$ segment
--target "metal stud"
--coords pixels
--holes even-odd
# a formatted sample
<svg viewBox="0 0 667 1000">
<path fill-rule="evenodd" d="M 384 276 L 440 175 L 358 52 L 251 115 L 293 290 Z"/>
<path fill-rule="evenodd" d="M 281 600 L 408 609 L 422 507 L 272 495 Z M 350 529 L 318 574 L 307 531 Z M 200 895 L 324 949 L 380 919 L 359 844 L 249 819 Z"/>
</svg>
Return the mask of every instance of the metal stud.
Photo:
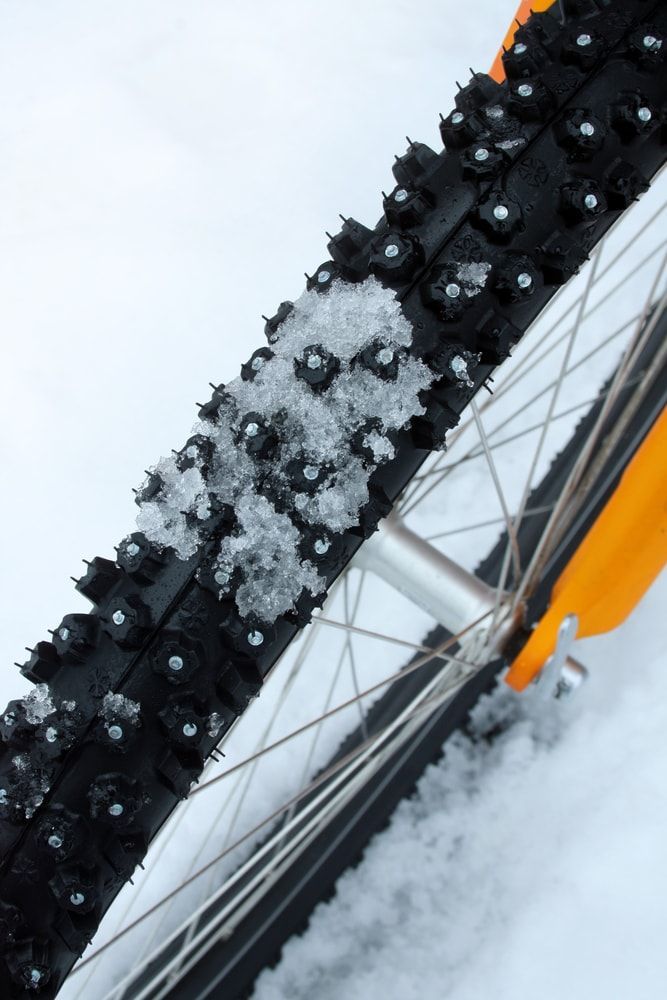
<svg viewBox="0 0 667 1000">
<path fill-rule="evenodd" d="M 58 636 L 62 641 L 66 641 L 70 636 L 70 630 L 65 627 L 61 627 L 58 631 Z"/>
<path fill-rule="evenodd" d="M 458 284 L 451 282 L 446 286 L 445 291 L 446 295 L 450 298 L 454 299 L 459 297 L 461 290 L 460 286 Z"/>
<path fill-rule="evenodd" d="M 657 38 L 652 35 L 648 35 L 644 37 L 643 42 L 645 48 L 650 51 L 658 51 L 662 46 L 662 40 Z"/>
<path fill-rule="evenodd" d="M 125 549 L 126 555 L 132 558 L 136 557 L 140 552 L 140 548 L 135 542 L 131 542 L 126 545 Z"/>
<path fill-rule="evenodd" d="M 112 620 L 114 624 L 118 626 L 122 625 L 125 621 L 125 614 L 118 608 L 112 615 Z"/>
<path fill-rule="evenodd" d="M 320 555 L 324 555 L 330 548 L 330 543 L 327 539 L 319 538 L 315 540 L 313 547 L 316 554 Z"/>
<path fill-rule="evenodd" d="M 196 724 L 189 722 L 187 722 L 183 725 L 182 730 L 183 734 L 187 737 L 192 737 L 196 735 L 198 730 Z"/>
<path fill-rule="evenodd" d="M 316 370 L 320 368 L 322 364 L 322 359 L 320 355 L 316 354 L 312 354 L 308 356 L 306 363 L 308 368 L 312 370 Z"/>
<path fill-rule="evenodd" d="M 124 806 L 120 803 L 112 803 L 108 808 L 108 814 L 113 817 L 117 817 L 121 816 L 124 812 Z"/>
<path fill-rule="evenodd" d="M 257 647 L 261 645 L 264 641 L 264 635 L 260 631 L 255 629 L 248 633 L 247 638 L 248 643 L 253 647 Z"/>
<path fill-rule="evenodd" d="M 644 106 L 639 108 L 637 112 L 637 116 L 641 121 L 645 123 L 649 122 L 652 118 L 652 113 L 650 108 Z"/>
<path fill-rule="evenodd" d="M 519 96 L 524 97 L 530 97 L 533 93 L 533 88 L 531 84 L 525 83 L 517 87 L 517 92 Z"/>
<path fill-rule="evenodd" d="M 406 201 L 408 197 L 408 193 L 406 189 L 400 188 L 395 192 L 394 196 L 394 200 L 399 203 Z"/>
<path fill-rule="evenodd" d="M 317 279 L 318 283 L 325 283 L 330 280 L 331 276 L 330 272 L 325 270 L 321 270 L 323 271 L 318 272 Z"/>
<path fill-rule="evenodd" d="M 577 37 L 576 44 L 580 47 L 585 47 L 589 46 L 592 42 L 592 38 L 590 34 L 584 33 Z"/>
<path fill-rule="evenodd" d="M 315 481 L 319 475 L 319 471 L 317 467 L 310 465 L 306 465 L 303 470 L 303 474 L 306 479 L 310 481 Z"/>
<path fill-rule="evenodd" d="M 591 122 L 585 121 L 580 126 L 580 131 L 583 136 L 587 137 L 591 137 L 595 132 L 595 128 Z"/>
<path fill-rule="evenodd" d="M 475 152 L 475 158 L 478 162 L 482 162 L 486 161 L 489 157 L 489 150 L 483 147 L 479 147 Z"/>
<path fill-rule="evenodd" d="M 452 123 L 456 125 L 461 124 L 464 120 L 464 114 L 458 111 L 453 113 L 451 119 Z"/>
<path fill-rule="evenodd" d="M 108 733 L 110 738 L 115 741 L 122 739 L 123 735 L 123 730 L 119 725 L 113 724 L 108 729 Z"/>
<path fill-rule="evenodd" d="M 532 276 L 526 272 L 523 272 L 518 275 L 517 280 L 518 286 L 522 289 L 527 289 L 532 285 L 533 281 Z"/>
<path fill-rule="evenodd" d="M 514 48 L 514 52 L 516 55 L 520 55 L 524 54 L 527 50 L 527 45 L 521 42 L 515 44 Z"/>
<path fill-rule="evenodd" d="M 177 672 L 183 668 L 184 664 L 183 658 L 177 655 L 172 655 L 168 661 L 168 665 L 171 670 Z"/>
<path fill-rule="evenodd" d="M 591 193 L 585 196 L 584 201 L 585 207 L 591 211 L 595 209 L 599 204 L 597 196 Z"/>
<path fill-rule="evenodd" d="M 63 845 L 63 839 L 59 835 L 54 833 L 49 836 L 47 840 L 48 846 L 56 850 L 60 849 Z"/>
<path fill-rule="evenodd" d="M 376 359 L 379 364 L 383 366 L 389 365 L 394 359 L 394 351 L 388 347 L 383 347 L 376 353 Z"/>
<path fill-rule="evenodd" d="M 399 252 L 399 247 L 395 244 L 389 244 L 385 249 L 384 253 L 386 257 L 391 258 L 398 256 Z"/>
<path fill-rule="evenodd" d="M 255 437 L 259 432 L 259 425 L 255 422 L 251 422 L 246 425 L 244 433 L 248 437 Z"/>
<path fill-rule="evenodd" d="M 70 895 L 69 899 L 71 904 L 75 906 L 81 906 L 85 901 L 85 897 L 83 893 L 79 892 L 75 892 Z"/>
<path fill-rule="evenodd" d="M 504 221 L 508 218 L 509 212 L 508 208 L 504 205 L 497 205 L 493 212 L 495 218 L 500 221 Z"/>
</svg>

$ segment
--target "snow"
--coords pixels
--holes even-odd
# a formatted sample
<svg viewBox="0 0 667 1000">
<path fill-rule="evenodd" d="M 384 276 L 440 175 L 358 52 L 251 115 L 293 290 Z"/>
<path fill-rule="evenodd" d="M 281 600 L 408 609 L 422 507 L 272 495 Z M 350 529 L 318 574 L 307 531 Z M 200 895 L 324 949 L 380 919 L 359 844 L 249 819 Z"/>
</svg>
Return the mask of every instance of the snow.
<svg viewBox="0 0 667 1000">
<path fill-rule="evenodd" d="M 26 696 L 23 700 L 23 707 L 25 712 L 26 722 L 33 724 L 39 724 L 49 715 L 55 712 L 55 706 L 50 696 L 48 685 L 44 684 L 38 684 Z"/>
<path fill-rule="evenodd" d="M 110 555 L 137 513 L 130 490 L 147 466 L 181 442 L 209 381 L 228 381 L 263 341 L 260 315 L 301 294 L 304 269 L 313 274 L 339 211 L 372 225 L 406 129 L 438 149 L 437 111 L 449 112 L 456 79 L 489 64 L 512 10 L 491 1 L 410 4 L 342 1 L 327 7 L 298 0 L 231 7 L 208 0 L 187 7 L 176 0 L 120 0 L 109 6 L 80 0 L 1 4 L 0 79 L 11 99 L 0 106 L 3 140 L 0 314 L 9 343 L 0 375 L 0 448 L 6 486 L 2 493 L 2 692 L 7 700 L 25 695 L 30 686 L 10 664 L 69 611 L 89 610 L 69 580 L 82 556 Z M 660 932 L 666 920 L 662 845 L 665 693 L 661 677 L 665 584 L 640 607 L 632 626 L 579 653 L 593 671 L 592 681 L 558 717 L 527 716 L 486 755 L 459 748 L 455 777 L 431 770 L 418 805 L 404 807 L 394 848 L 389 840 L 381 885 L 363 867 L 341 887 L 354 930 L 341 926 L 341 912 L 327 918 L 336 935 L 326 942 L 320 933 L 289 946 L 285 966 L 261 981 L 258 997 L 284 996 L 286 981 L 325 999 L 336 970 L 342 995 L 483 998 L 653 999 L 664 994 L 667 968 Z M 245 795 L 240 779 L 231 801 L 209 790 L 178 810 L 166 836 L 156 842 L 134 888 L 121 894 L 97 940 L 103 941 L 295 791 L 312 748 L 311 769 L 322 765 L 360 715 L 352 705 L 323 729 L 263 758 L 256 770 L 260 796 Z M 321 628 L 307 671 L 291 673 L 307 637 L 303 637 L 224 747 L 230 764 L 294 728 L 355 692 L 340 633 Z M 471 456 L 449 473 L 447 491 L 435 491 L 422 510 L 432 536 L 498 514 L 482 461 Z M 103 994 L 162 935 L 161 925 L 148 922 L 141 937 L 130 935 L 63 990 L 63 1000 Z M 574 363 L 605 339 L 611 365 L 621 348 L 614 334 L 627 306 L 641 302 L 645 281 L 638 278 L 631 297 L 624 293 L 616 270 L 592 298 L 598 313 L 571 356 Z M 381 585 L 360 601 L 359 625 L 420 643 L 431 622 Z M 494 444 L 539 421 L 541 412 L 533 370 L 484 425 Z M 402 665 L 405 652 L 360 636 L 355 648 L 362 687 Z M 535 435 L 498 449 L 509 506 L 517 503 Z M 498 524 L 434 541 L 468 568 L 496 541 Z M 602 374 L 581 368 L 558 403 L 563 411 L 596 395 Z M 175 926 L 216 882 L 206 877 L 167 908 L 166 928 Z M 358 576 L 353 575 L 348 594 L 339 592 L 326 611 L 335 619 L 357 600 Z M 563 419 L 550 432 L 538 475 L 570 431 Z M 156 505 L 153 531 L 180 531 L 184 552 L 191 539 L 185 520 L 163 525 Z M 194 508 L 204 503 L 202 482 L 192 475 L 184 499 Z M 271 708 L 288 691 L 288 718 L 271 728 Z M 376 920 L 401 959 L 399 967 L 368 925 Z M 231 438 L 224 454 L 241 456 L 235 474 L 253 476 Z M 405 830 L 415 837 L 420 856 L 405 852 Z M 561 363 L 557 349 L 545 359 L 552 375 Z M 539 738 L 540 720 L 550 725 L 551 746 Z M 413 918 L 425 937 L 421 947 L 409 927 Z M 393 904 L 380 913 L 370 893 Z M 422 835 L 443 837 L 434 849 Z M 401 952 L 401 936 L 417 950 Z"/>
<path fill-rule="evenodd" d="M 369 500 L 368 481 L 376 467 L 392 458 L 394 448 L 386 437 L 425 410 L 418 395 L 435 381 L 433 372 L 408 353 L 413 333 L 393 292 L 371 277 L 355 286 L 336 279 L 326 293 L 304 291 L 277 330 L 269 357 L 255 356 L 250 367 L 257 375 L 244 381 L 240 376 L 228 384 L 217 422 L 202 420 L 192 429 L 214 446 L 202 456 L 193 445 L 184 454 L 196 464 L 181 471 L 178 456 L 161 459 L 149 473 L 159 476 L 163 484 L 157 497 L 144 502 L 136 523 L 150 541 L 173 546 L 179 558 L 188 558 L 198 550 L 211 499 L 233 507 L 236 519 L 233 533 L 224 538 L 214 566 L 214 577 L 223 581 L 221 596 L 230 592 L 223 583 L 240 580 L 233 597 L 242 618 L 253 617 L 269 623 L 293 607 L 304 589 L 317 596 L 325 586 L 314 565 L 300 553 L 300 532 L 294 521 L 295 516 L 311 525 L 337 533 L 359 522 L 359 510 Z M 318 390 L 299 377 L 294 367 L 301 361 L 313 370 L 317 368 L 335 358 L 334 378 Z M 461 267 L 460 278 L 475 295 L 483 287 L 490 264 Z M 374 461 L 363 461 L 351 447 L 351 438 L 372 422 L 376 429 L 369 445 Z M 253 460 L 244 450 L 270 429 L 275 442 L 265 463 L 263 453 Z M 379 370 L 371 370 L 363 361 L 369 350 Z M 293 468 L 300 468 L 306 483 L 295 485 Z"/>
<path fill-rule="evenodd" d="M 440 764 L 428 768 L 414 797 L 400 805 L 387 831 L 374 838 L 360 865 L 339 880 L 334 900 L 318 907 L 305 934 L 288 942 L 278 967 L 261 975 L 252 1000 L 416 998 L 522 1000 L 539 995 L 542 1000 L 626 1000 L 655 1000 L 667 992 L 667 965 L 662 958 L 667 876 L 664 853 L 667 702 L 666 631 L 645 628 L 659 617 L 667 599 L 667 578 L 665 574 L 635 616 L 614 636 L 579 642 L 576 653 L 592 671 L 592 680 L 571 700 L 546 703 L 500 690 L 477 709 L 473 729 L 478 739 L 457 736 Z M 481 737 L 500 717 L 509 727 L 490 744 Z"/>
</svg>

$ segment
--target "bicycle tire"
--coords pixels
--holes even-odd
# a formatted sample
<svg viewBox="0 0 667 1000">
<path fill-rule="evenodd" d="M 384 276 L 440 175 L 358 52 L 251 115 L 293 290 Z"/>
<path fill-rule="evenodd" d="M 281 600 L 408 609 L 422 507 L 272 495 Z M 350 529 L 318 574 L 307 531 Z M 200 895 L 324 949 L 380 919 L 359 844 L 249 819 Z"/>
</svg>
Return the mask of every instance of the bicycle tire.
<svg viewBox="0 0 667 1000">
<path fill-rule="evenodd" d="M 644 191 L 667 157 L 664 116 L 666 15 L 658 2 L 567 1 L 562 24 L 555 10 L 532 16 L 517 34 L 529 55 L 511 49 L 504 58 L 509 81 L 501 85 L 478 73 L 456 98 L 456 110 L 441 123 L 446 152 L 438 154 L 415 142 L 393 168 L 398 184 L 412 191 L 407 216 L 388 196 L 383 219 L 370 231 L 349 219 L 329 246 L 334 259 L 319 267 L 306 287 L 324 295 L 335 281 L 358 282 L 372 274 L 396 295 L 415 331 L 411 354 L 427 363 L 437 379 L 427 394 L 426 411 L 398 434 L 395 457 L 371 473 L 371 499 L 360 511 L 359 525 L 335 537 L 334 555 L 319 565 L 327 588 L 395 500 L 431 448 L 443 446 L 447 430 L 555 292 L 582 265 L 586 255 L 627 207 Z M 0 760 L 0 925 L 5 943 L 0 966 L 0 984 L 7 996 L 54 996 L 119 890 L 176 804 L 186 795 L 218 741 L 256 693 L 272 664 L 310 617 L 316 602 L 305 597 L 267 629 L 261 654 L 248 640 L 254 627 L 194 576 L 210 556 L 214 536 L 229 528 L 229 510 L 211 519 L 209 540 L 186 561 L 135 534 L 114 561 L 96 557 L 76 587 L 94 602 L 91 615 L 65 616 L 50 642 L 39 642 L 22 672 L 39 686 L 36 697 L 10 703 L 0 723 L 3 742 Z M 197 747 L 183 747 L 168 720 L 173 689 L 165 674 L 164 657 L 176 647 L 197 667 L 196 691 L 191 696 L 203 736 Z M 491 263 L 491 281 L 467 303 L 465 315 L 452 315 L 438 285 L 454 260 L 474 263 L 478 253 Z M 470 386 L 452 376 L 452 351 L 469 356 Z M 108 735 L 114 711 L 130 723 L 120 746 Z M 507 225 L 492 213 L 500 192 L 511 203 Z M 141 706 L 141 726 L 135 730 L 126 713 L 128 704 Z M 576 39 L 584 28 L 595 44 L 582 51 Z M 205 721 L 216 715 L 221 725 L 212 736 Z M 383 253 L 390 243 L 402 249 L 393 259 Z M 273 332 L 284 317 L 280 312 L 266 325 Z M 584 199 L 595 190 L 595 210 L 586 208 Z M 595 140 L 580 129 L 594 120 Z M 499 120 L 485 114 L 491 107 L 503 109 Z M 117 697 L 102 716 L 103 698 Z M 637 118 L 637 109 L 649 109 L 649 119 Z M 124 738 L 132 733 L 132 754 Z"/>
</svg>

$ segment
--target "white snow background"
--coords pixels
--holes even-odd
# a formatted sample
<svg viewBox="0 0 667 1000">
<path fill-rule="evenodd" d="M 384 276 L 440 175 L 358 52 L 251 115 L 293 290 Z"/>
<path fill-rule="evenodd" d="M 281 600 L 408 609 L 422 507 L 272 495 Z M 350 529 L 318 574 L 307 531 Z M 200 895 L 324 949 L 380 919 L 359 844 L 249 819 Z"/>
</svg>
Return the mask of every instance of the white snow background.
<svg viewBox="0 0 667 1000">
<path fill-rule="evenodd" d="M 143 468 L 182 444 L 195 417 L 194 401 L 208 398 L 207 381 L 228 381 L 263 339 L 260 314 L 301 293 L 304 278 L 326 257 L 324 229 L 335 230 L 338 211 L 372 225 L 380 214 L 380 188 L 391 184 L 389 166 L 406 133 L 438 148 L 437 113 L 450 109 L 456 81 L 488 65 L 513 9 L 512 1 L 304 3 L 121 0 L 115 3 L 0 1 L 0 323 L 3 351 L 0 427 L 2 553 L 1 694 L 6 701 L 28 690 L 13 663 L 67 612 L 85 608 L 68 578 L 81 572 L 81 556 L 106 555 L 133 525 L 136 512 L 130 487 L 141 482 Z M 666 775 L 665 582 L 663 578 L 620 633 L 582 644 L 578 654 L 593 671 L 592 681 L 571 706 L 532 711 L 487 753 L 459 746 L 445 768 L 431 768 L 416 800 L 403 806 L 389 831 L 377 839 L 362 866 L 342 881 L 338 898 L 318 912 L 308 933 L 287 947 L 282 965 L 259 980 L 257 998 L 513 998 L 661 999 L 667 992 L 664 928 L 667 916 Z"/>
</svg>

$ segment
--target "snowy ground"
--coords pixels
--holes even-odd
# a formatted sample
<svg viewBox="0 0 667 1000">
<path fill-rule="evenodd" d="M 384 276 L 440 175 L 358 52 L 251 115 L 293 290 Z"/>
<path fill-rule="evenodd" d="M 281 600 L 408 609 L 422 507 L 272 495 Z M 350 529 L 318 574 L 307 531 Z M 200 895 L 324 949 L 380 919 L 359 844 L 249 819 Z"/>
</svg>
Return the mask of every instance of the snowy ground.
<svg viewBox="0 0 667 1000">
<path fill-rule="evenodd" d="M 667 963 L 664 956 L 667 880 L 665 851 L 667 748 L 667 681 L 664 633 L 654 627 L 667 602 L 667 576 L 662 576 L 635 615 L 614 636 L 580 642 L 576 653 L 592 670 L 591 682 L 573 701 L 541 707 L 521 705 L 509 693 L 479 709 L 478 726 L 504 710 L 516 723 L 491 746 L 457 738 L 441 763 L 428 769 L 414 798 L 402 804 L 387 831 L 375 838 L 360 866 L 340 879 L 335 899 L 317 909 L 307 932 L 287 945 L 280 966 L 259 978 L 254 1000 L 367 1000 L 371 998 L 473 1000 L 563 1000 L 657 1000 L 667 992 Z"/>
<path fill-rule="evenodd" d="M 0 696 L 14 698 L 28 687 L 11 663 L 69 612 L 87 607 L 68 582 L 83 557 L 108 553 L 135 521 L 130 487 L 143 479 L 143 469 L 185 439 L 210 380 L 227 382 L 262 341 L 260 314 L 299 294 L 304 280 L 326 256 L 324 228 L 334 231 L 339 210 L 371 225 L 380 214 L 380 188 L 391 184 L 389 163 L 404 147 L 404 132 L 438 147 L 437 112 L 449 110 L 456 80 L 488 65 L 514 4 L 478 0 L 473 4 L 423 2 L 251 3 L 241 8 L 209 0 L 191 6 L 172 0 L 13 2 L 0 0 L 0 110 L 3 222 L 0 228 L 0 318 L 7 345 L 0 379 L 0 452 L 5 480 L 1 503 L 3 563 Z M 664 918 L 665 860 L 661 853 L 664 685 L 664 580 L 622 633 L 586 645 L 580 655 L 595 669 L 592 683 L 571 708 L 532 712 L 487 754 L 459 747 L 449 767 L 430 771 L 419 799 L 403 808 L 392 830 L 377 842 L 367 865 L 343 881 L 339 899 L 318 915 L 309 934 L 288 948 L 284 964 L 258 984 L 258 1000 L 288 997 L 506 997 L 654 998 L 664 995 L 667 970 L 658 938 Z M 499 513 L 487 476 L 471 462 L 452 482 L 450 507 L 432 497 L 424 512 L 430 532 L 459 525 L 462 512 L 473 521 Z M 361 624 L 419 641 L 429 626 L 426 617 L 393 605 L 380 589 Z M 497 526 L 441 541 L 449 553 L 469 565 L 493 543 Z M 153 871 L 150 901 L 188 869 L 177 845 Z M 278 801 L 289 792 L 290 755 L 267 766 L 263 779 Z M 375 662 L 364 639 L 359 645 L 370 679 L 402 662 L 397 651 Z M 586 336 L 586 349 L 618 322 L 620 294 Z M 595 395 L 597 380 L 574 379 L 561 408 Z M 508 502 L 518 501 L 517 463 L 530 451 L 508 449 Z M 66 995 L 99 995 L 111 982 L 109 969 Z M 313 766 L 336 747 L 340 727 L 323 732 Z M 122 897 L 109 926 L 118 926 L 138 903 Z M 205 834 L 198 858 L 207 857 L 223 836 L 218 821 L 217 838 Z M 184 813 L 187 842 L 201 824 L 197 810 Z M 315 705 L 301 694 L 289 729 Z M 252 750 L 254 737 L 238 735 L 237 755 Z M 268 710 L 265 697 L 252 707 L 260 727 Z M 519 386 L 514 406 L 534 389 L 532 378 Z M 134 955 L 132 947 L 107 964 L 120 967 Z M 202 809 L 214 827 L 218 815 L 212 802 Z M 336 703 L 349 693 L 349 679 L 334 692 Z M 550 447 L 567 436 L 564 422 Z"/>
</svg>

